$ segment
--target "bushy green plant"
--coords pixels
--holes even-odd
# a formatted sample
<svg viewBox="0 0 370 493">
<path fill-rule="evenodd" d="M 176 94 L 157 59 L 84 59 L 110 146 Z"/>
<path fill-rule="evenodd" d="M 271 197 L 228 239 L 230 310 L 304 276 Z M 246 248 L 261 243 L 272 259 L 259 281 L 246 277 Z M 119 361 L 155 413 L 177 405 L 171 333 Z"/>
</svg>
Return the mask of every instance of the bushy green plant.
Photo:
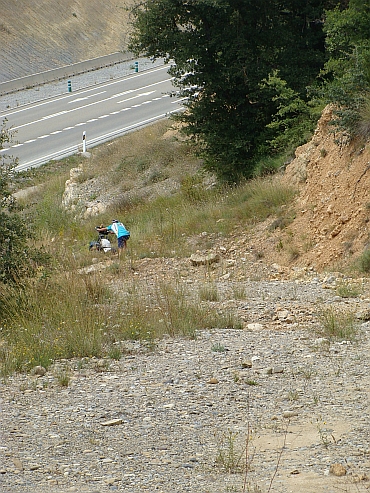
<svg viewBox="0 0 370 493">
<path fill-rule="evenodd" d="M 359 112 L 359 118 L 357 124 L 356 133 L 359 137 L 365 141 L 369 140 L 370 134 L 370 94 L 364 100 L 362 107 Z"/>
<path fill-rule="evenodd" d="M 368 125 L 361 117 L 362 112 L 369 113 L 366 108 L 370 90 L 370 67 L 369 58 L 370 50 L 369 33 L 370 12 L 366 3 L 355 0 L 349 0 L 347 8 L 337 7 L 327 12 L 324 27 L 326 35 L 326 44 L 328 59 L 322 73 L 324 94 L 326 101 L 334 104 L 334 118 L 332 122 L 335 129 L 344 130 L 352 135 L 358 133 L 367 133 Z"/>
<path fill-rule="evenodd" d="M 358 259 L 358 265 L 361 272 L 368 273 L 370 272 L 370 248 L 367 248 Z"/>
<path fill-rule="evenodd" d="M 47 255 L 41 250 L 32 245 L 29 240 L 34 237 L 34 233 L 30 218 L 25 215 L 17 204 L 11 189 L 10 185 L 12 178 L 12 171 L 17 163 L 13 158 L 2 152 L 0 159 L 0 221 L 1 225 L 0 232 L 0 282 L 5 283 L 16 283 L 25 277 L 33 276 L 37 271 L 38 266 L 47 263 Z M 0 150 L 4 148 L 4 144 L 11 142 L 14 135 L 6 126 L 6 120 L 1 124 L 0 133 Z"/>
<path fill-rule="evenodd" d="M 340 308 L 331 307 L 322 310 L 319 314 L 319 320 L 321 324 L 320 334 L 330 339 L 350 340 L 355 340 L 357 335 L 358 329 L 355 316 L 353 312 L 339 309 Z"/>
<path fill-rule="evenodd" d="M 285 169 L 285 163 L 292 158 L 285 154 L 281 153 L 277 155 L 264 155 L 257 159 L 254 169 L 254 174 L 253 172 L 254 177 L 261 177 L 271 175 L 281 171 Z"/>
<path fill-rule="evenodd" d="M 268 88 L 273 91 L 273 95 L 272 99 L 276 104 L 276 112 L 273 116 L 271 122 L 266 125 L 266 128 L 271 131 L 271 137 L 267 141 L 273 153 L 281 153 L 289 150 L 293 151 L 296 147 L 303 144 L 308 140 L 314 129 L 319 115 L 319 111 L 313 111 L 309 104 L 300 97 L 299 93 L 288 86 L 287 82 L 280 77 L 278 72 L 274 71 L 273 73 L 269 74 L 268 78 L 263 80 L 261 84 L 261 88 Z"/>
</svg>

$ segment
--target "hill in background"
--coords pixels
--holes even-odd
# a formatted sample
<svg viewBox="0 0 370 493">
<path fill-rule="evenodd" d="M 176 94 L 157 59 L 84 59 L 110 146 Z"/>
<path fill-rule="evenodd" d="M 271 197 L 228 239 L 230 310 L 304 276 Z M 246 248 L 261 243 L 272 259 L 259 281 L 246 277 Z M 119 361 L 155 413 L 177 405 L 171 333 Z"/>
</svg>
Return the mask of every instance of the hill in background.
<svg viewBox="0 0 370 493">
<path fill-rule="evenodd" d="M 0 83 L 44 71 L 56 68 L 120 51 L 125 51 L 127 47 L 129 24 L 129 14 L 128 7 L 133 4 L 132 0 L 124 0 L 119 2 L 91 0 L 87 2 L 82 0 L 67 0 L 60 2 L 53 0 L 42 2 L 35 0 L 0 0 L 1 17 L 0 22 L 0 42 L 1 48 L 0 71 Z"/>
</svg>

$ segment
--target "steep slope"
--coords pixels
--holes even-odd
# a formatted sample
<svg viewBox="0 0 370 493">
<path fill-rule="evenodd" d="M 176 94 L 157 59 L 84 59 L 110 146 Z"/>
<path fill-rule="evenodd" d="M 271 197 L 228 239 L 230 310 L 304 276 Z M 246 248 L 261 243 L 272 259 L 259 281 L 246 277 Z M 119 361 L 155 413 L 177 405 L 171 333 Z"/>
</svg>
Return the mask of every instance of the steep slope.
<svg viewBox="0 0 370 493">
<path fill-rule="evenodd" d="M 330 108 L 325 108 L 311 141 L 296 150 L 296 157 L 288 166 L 283 176 L 273 179 L 280 179 L 296 187 L 298 191 L 296 199 L 291 208 L 285 209 L 280 217 L 272 217 L 248 230 L 243 223 L 228 240 L 228 249 L 240 258 L 250 254 L 263 259 L 263 263 L 268 265 L 277 264 L 288 272 L 293 267 L 304 267 L 320 271 L 341 268 L 354 262 L 370 244 L 369 222 L 370 218 L 370 146 L 355 142 L 348 143 L 344 137 L 333 134 L 329 122 L 331 118 Z M 175 184 L 169 188 L 167 181 L 160 181 L 148 190 L 145 184 L 138 181 L 130 186 L 130 191 L 125 194 L 121 192 L 106 194 L 101 184 L 105 180 L 109 180 L 109 172 L 102 178 L 81 183 L 78 178 L 79 170 L 71 170 L 71 179 L 67 181 L 64 197 L 64 206 L 69 209 L 70 204 L 79 204 L 79 208 L 85 211 L 85 217 L 97 214 L 112 206 L 118 195 L 127 199 L 125 195 L 134 193 L 139 196 L 154 196 L 177 188 Z M 216 239 L 212 248 L 217 252 L 220 245 Z M 94 187 L 94 201 L 88 200 Z M 119 191 L 120 185 L 116 184 Z"/>
<path fill-rule="evenodd" d="M 333 134 L 329 122 L 331 118 L 331 111 L 329 107 L 324 111 L 311 141 L 296 150 L 296 158 L 287 168 L 284 180 L 297 183 L 300 191 L 296 204 L 296 217 L 290 227 L 299 250 L 299 261 L 307 265 L 313 265 L 317 268 L 323 268 L 329 265 L 350 261 L 359 256 L 370 243 L 369 221 L 370 217 L 370 147 L 355 141 L 348 143 L 346 137 Z"/>
<path fill-rule="evenodd" d="M 293 207 L 277 218 L 273 217 L 255 227 L 248 236 L 248 245 L 255 254 L 260 255 L 268 264 L 275 263 L 281 267 L 281 273 L 295 267 L 309 268 L 319 271 L 341 269 L 353 265 L 366 248 L 370 247 L 370 232 L 369 228 L 370 214 L 370 145 L 348 140 L 345 135 L 337 135 L 332 132 L 333 128 L 329 123 L 331 116 L 331 110 L 328 106 L 323 112 L 313 136 L 308 143 L 296 149 L 296 157 L 287 167 L 281 179 L 297 188 L 298 192 Z"/>
<path fill-rule="evenodd" d="M 119 51 L 125 51 L 127 47 L 127 37 L 129 26 L 129 14 L 128 7 L 133 4 L 132 0 L 124 0 L 118 3 L 111 0 L 100 2 L 96 0 L 67 0 L 60 2 L 53 0 L 42 2 L 35 0 L 15 0 L 11 2 L 4 0 L 0 0 L 1 19 L 0 24 L 0 42 L 2 55 L 0 61 L 0 82 L 55 68 Z"/>
</svg>

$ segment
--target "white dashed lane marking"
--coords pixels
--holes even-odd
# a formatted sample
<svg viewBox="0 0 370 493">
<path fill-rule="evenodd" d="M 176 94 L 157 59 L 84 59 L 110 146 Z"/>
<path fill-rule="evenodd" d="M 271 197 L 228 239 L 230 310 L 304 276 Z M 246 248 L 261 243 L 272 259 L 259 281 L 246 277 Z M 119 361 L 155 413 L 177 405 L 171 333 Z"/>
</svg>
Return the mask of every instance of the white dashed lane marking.
<svg viewBox="0 0 370 493">
<path fill-rule="evenodd" d="M 156 97 L 151 100 L 143 102 L 139 104 L 133 105 L 130 107 L 123 108 L 120 110 L 114 111 L 108 114 L 102 115 L 96 118 L 89 119 L 85 122 L 80 122 L 74 125 L 75 126 L 66 127 L 61 130 L 57 130 L 48 134 L 37 137 L 37 139 L 31 139 L 22 143 L 14 145 L 6 149 L 1 149 L 1 154 L 13 148 L 19 147 L 25 144 L 28 144 L 34 142 L 38 139 L 44 139 L 52 135 L 55 135 L 74 128 L 86 125 L 87 123 L 91 123 L 108 117 L 112 115 L 116 115 L 122 112 L 148 104 L 152 103 L 152 102 L 160 100 L 169 96 L 168 94 L 164 94 L 160 97 Z"/>
</svg>

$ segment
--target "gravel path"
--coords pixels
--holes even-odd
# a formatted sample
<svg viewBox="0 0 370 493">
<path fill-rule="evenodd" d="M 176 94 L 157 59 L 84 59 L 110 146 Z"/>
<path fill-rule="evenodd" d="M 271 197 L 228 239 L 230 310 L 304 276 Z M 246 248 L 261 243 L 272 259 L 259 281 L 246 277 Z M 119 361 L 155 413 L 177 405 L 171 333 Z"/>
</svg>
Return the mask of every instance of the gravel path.
<svg viewBox="0 0 370 493">
<path fill-rule="evenodd" d="M 369 351 L 370 322 L 359 319 L 359 336 L 357 342 L 325 340 L 316 335 L 318 305 L 333 306 L 361 314 L 368 313 L 370 300 L 363 295 L 351 300 L 340 298 L 327 286 L 336 282 L 335 276 L 319 277 L 311 275 L 295 279 L 242 280 L 246 299 L 230 301 L 225 281 L 219 280 L 218 288 L 229 300 L 221 302 L 245 317 L 245 329 L 202 331 L 195 340 L 164 339 L 151 351 L 138 343 L 125 343 L 125 351 L 120 361 L 89 359 L 59 362 L 44 375 L 15 375 L 1 385 L 2 437 L 0 448 L 0 488 L 3 493 L 63 493 L 72 492 L 103 493 L 113 491 L 179 493 L 274 492 L 279 493 L 364 492 L 370 489 L 370 412 L 369 405 L 370 371 Z M 163 276 L 176 267 L 174 259 L 156 266 L 154 259 L 151 274 L 146 269 L 146 279 Z M 250 467 L 247 476 L 237 470 L 245 465 L 244 449 L 247 442 Z M 71 376 L 68 388 L 60 386 L 60 374 L 68 368 Z M 195 285 L 203 278 L 199 270 L 191 281 Z M 148 261 L 137 267 L 139 272 Z"/>
</svg>

